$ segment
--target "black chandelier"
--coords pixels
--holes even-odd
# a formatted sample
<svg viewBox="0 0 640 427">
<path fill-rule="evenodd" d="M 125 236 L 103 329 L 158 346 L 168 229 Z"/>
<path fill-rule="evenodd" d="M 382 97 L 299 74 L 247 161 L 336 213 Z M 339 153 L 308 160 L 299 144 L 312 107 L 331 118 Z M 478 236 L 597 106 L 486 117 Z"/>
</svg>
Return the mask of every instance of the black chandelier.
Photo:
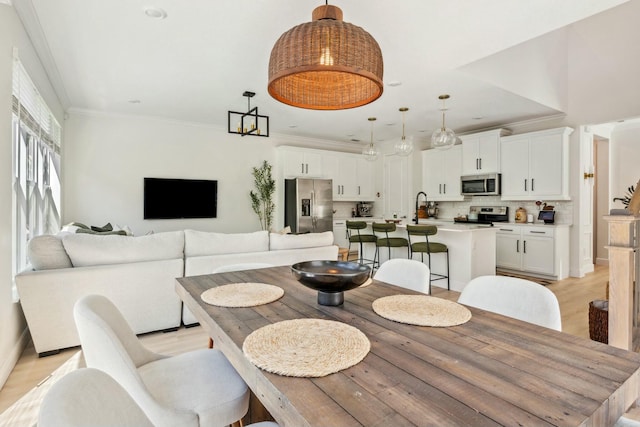
<svg viewBox="0 0 640 427">
<path fill-rule="evenodd" d="M 250 91 L 244 91 L 243 96 L 247 97 L 248 105 L 248 111 L 244 112 L 228 111 L 228 133 L 236 134 L 240 134 L 241 136 L 250 135 L 256 136 L 269 137 L 269 117 L 267 116 L 258 114 L 258 107 L 251 108 L 250 103 L 251 98 L 256 94 Z"/>
</svg>

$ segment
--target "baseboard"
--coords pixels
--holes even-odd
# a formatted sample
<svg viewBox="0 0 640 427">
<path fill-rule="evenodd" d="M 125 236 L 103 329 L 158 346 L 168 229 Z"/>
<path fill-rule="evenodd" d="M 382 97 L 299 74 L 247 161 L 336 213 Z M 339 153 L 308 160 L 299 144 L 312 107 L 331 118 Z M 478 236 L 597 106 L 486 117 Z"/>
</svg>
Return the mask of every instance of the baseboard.
<svg viewBox="0 0 640 427">
<path fill-rule="evenodd" d="M 30 338 L 29 330 L 25 327 L 19 339 L 10 354 L 8 358 L 4 361 L 0 367 L 0 389 L 3 387 L 16 364 L 24 350 L 29 342 Z"/>
<path fill-rule="evenodd" d="M 609 261 L 608 258 L 596 258 L 596 265 L 602 265 L 607 266 L 609 265 Z"/>
</svg>

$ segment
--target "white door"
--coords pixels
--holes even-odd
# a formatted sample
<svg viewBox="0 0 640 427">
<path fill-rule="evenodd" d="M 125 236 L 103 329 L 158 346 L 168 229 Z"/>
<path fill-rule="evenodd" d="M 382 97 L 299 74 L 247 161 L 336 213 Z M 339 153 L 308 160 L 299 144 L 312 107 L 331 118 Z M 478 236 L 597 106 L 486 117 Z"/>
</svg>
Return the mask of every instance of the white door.
<svg viewBox="0 0 640 427">
<path fill-rule="evenodd" d="M 367 160 L 363 158 L 357 158 L 358 195 L 358 199 L 365 201 L 374 201 L 374 167 L 376 163 Z"/>
<path fill-rule="evenodd" d="M 529 150 L 529 174 L 530 178 L 529 187 L 530 194 L 542 197 L 546 195 L 558 195 L 562 194 L 563 150 L 562 135 L 542 135 L 531 139 Z"/>
<path fill-rule="evenodd" d="M 518 138 L 514 137 L 503 138 L 501 146 L 502 193 L 503 199 L 508 199 L 509 196 L 522 196 L 528 194 L 529 184 L 529 138 L 525 137 Z"/>
<path fill-rule="evenodd" d="M 594 270 L 594 265 L 595 259 L 593 250 L 594 232 L 594 185 L 595 181 L 594 176 L 594 135 L 589 128 L 584 126 L 580 127 L 581 169 L 579 173 L 581 182 L 580 187 L 580 209 L 579 213 L 580 235 L 580 266 L 581 274 L 585 274 Z"/>
<path fill-rule="evenodd" d="M 408 158 L 395 155 L 384 155 L 384 173 L 383 177 L 384 183 L 384 214 L 385 218 L 390 218 L 394 212 L 401 216 L 407 215 L 410 218 L 413 213 L 408 211 L 410 190 L 409 183 Z"/>
<path fill-rule="evenodd" d="M 500 168 L 498 155 L 499 151 L 499 135 L 483 135 L 479 137 L 478 151 L 479 155 L 479 172 L 483 174 L 499 172 Z"/>
<path fill-rule="evenodd" d="M 523 237 L 522 252 L 523 250 L 523 270 L 534 273 L 553 275 L 554 273 L 554 262 L 555 258 L 554 251 L 554 237 L 537 237 L 529 235 L 530 236 Z"/>
<path fill-rule="evenodd" d="M 462 175 L 471 175 L 480 174 L 479 149 L 480 138 L 477 136 L 472 136 L 466 137 L 462 136 Z"/>
<path fill-rule="evenodd" d="M 443 197 L 442 190 L 442 186 L 444 178 L 443 152 L 434 149 L 422 151 L 422 162 L 423 182 L 422 191 L 426 192 L 428 200 L 439 200 Z"/>
<path fill-rule="evenodd" d="M 522 268 L 521 255 L 521 251 L 520 232 L 518 231 L 511 234 L 496 233 L 496 266 L 498 267 L 519 270 Z"/>
</svg>

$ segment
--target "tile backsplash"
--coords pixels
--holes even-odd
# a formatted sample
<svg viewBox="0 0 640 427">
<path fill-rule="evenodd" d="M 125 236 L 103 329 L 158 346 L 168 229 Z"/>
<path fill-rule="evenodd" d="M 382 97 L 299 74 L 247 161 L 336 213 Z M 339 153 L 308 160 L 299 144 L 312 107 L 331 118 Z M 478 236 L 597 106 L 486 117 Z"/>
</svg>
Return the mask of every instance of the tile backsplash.
<svg viewBox="0 0 640 427">
<path fill-rule="evenodd" d="M 523 207 L 529 214 L 534 214 L 534 223 L 543 222 L 537 220 L 538 213 L 540 209 L 536 206 L 535 201 L 507 201 L 501 200 L 499 196 L 474 196 L 465 201 L 455 202 L 438 202 L 439 210 L 439 218 L 446 219 L 452 219 L 459 215 L 466 215 L 469 211 L 470 206 L 508 206 L 509 210 L 509 222 L 515 221 L 515 213 L 518 208 Z M 554 206 L 555 213 L 555 222 L 559 224 L 571 224 L 573 215 L 573 205 L 572 201 L 557 201 L 541 200 L 549 205 Z"/>
</svg>

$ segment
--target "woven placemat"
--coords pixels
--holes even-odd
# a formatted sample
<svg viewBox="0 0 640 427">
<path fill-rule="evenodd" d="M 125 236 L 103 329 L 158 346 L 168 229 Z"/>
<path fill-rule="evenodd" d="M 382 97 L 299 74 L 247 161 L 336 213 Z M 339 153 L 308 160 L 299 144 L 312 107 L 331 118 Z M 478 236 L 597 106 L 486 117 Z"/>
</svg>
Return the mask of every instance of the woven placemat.
<svg viewBox="0 0 640 427">
<path fill-rule="evenodd" d="M 230 307 L 234 308 L 245 307 L 250 307 L 270 303 L 279 299 L 284 295 L 284 290 L 277 286 L 261 283 L 255 283 L 247 282 L 245 283 L 235 283 L 221 286 L 204 291 L 201 295 L 201 299 L 208 304 L 224 307 Z"/>
<path fill-rule="evenodd" d="M 262 327 L 249 335 L 245 340 L 243 346 L 243 351 L 246 357 L 256 366 L 266 371 L 280 375 L 296 377 L 320 377 L 341 371 L 358 363 L 367 355 L 370 349 L 370 343 L 367 337 L 359 330 L 349 325 L 340 322 L 318 319 L 297 319 L 283 321 Z"/>
<path fill-rule="evenodd" d="M 425 295 L 396 295 L 379 298 L 372 303 L 373 310 L 379 315 L 387 319 L 402 323 L 423 326 L 442 327 L 455 326 L 465 323 L 471 319 L 471 312 L 465 307 L 455 302 Z"/>
</svg>

